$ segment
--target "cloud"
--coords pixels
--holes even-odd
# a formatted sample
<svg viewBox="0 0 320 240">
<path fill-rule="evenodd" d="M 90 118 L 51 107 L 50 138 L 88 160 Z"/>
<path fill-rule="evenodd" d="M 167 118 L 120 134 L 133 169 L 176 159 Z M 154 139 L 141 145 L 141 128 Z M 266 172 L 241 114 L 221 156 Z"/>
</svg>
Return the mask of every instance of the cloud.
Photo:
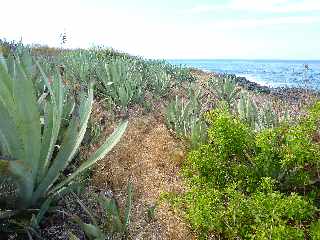
<svg viewBox="0 0 320 240">
<path fill-rule="evenodd" d="M 292 17 L 271 17 L 263 19 L 249 19 L 233 20 L 215 21 L 209 24 L 207 27 L 213 28 L 217 30 L 222 29 L 224 30 L 229 29 L 250 28 L 254 28 L 271 26 L 278 25 L 292 25 L 307 24 L 320 23 L 320 16 L 300 16 L 294 17 L 290 16 Z"/>
<path fill-rule="evenodd" d="M 236 11 L 255 12 L 274 13 L 294 13 L 311 12 L 315 12 L 320 11 L 320 0 L 302 0 L 295 2 L 288 0 L 270 0 L 266 1 L 248 0 L 232 0 L 226 4 L 200 5 L 184 11 L 187 13 L 191 13 L 196 14 L 212 12 L 227 11 L 231 11 L 229 10 Z"/>
</svg>

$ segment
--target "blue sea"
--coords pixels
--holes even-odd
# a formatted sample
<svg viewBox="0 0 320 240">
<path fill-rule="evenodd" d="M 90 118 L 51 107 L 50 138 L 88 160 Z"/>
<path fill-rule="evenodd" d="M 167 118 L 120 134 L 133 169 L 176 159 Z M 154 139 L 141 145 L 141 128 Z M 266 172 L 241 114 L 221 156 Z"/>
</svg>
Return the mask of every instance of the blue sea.
<svg viewBox="0 0 320 240">
<path fill-rule="evenodd" d="M 197 68 L 206 71 L 210 72 L 234 74 L 245 77 L 249 80 L 266 86 L 275 87 L 299 87 L 320 90 L 320 60 L 168 60 L 171 64 L 180 65 Z"/>
</svg>

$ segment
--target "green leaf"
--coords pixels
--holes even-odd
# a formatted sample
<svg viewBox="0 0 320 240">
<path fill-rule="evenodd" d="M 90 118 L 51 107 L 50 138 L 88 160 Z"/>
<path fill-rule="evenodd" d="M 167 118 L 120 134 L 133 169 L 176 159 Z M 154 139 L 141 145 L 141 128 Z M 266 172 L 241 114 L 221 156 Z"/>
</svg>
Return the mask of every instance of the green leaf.
<svg viewBox="0 0 320 240">
<path fill-rule="evenodd" d="M 106 154 L 119 142 L 127 127 L 128 123 L 129 122 L 125 121 L 117 127 L 115 131 L 111 134 L 103 145 L 86 161 L 73 173 L 65 180 L 58 184 L 51 192 L 53 192 L 57 191 L 63 186 L 69 183 L 77 176 L 90 167 L 99 160 L 105 157 Z"/>
<path fill-rule="evenodd" d="M 49 169 L 44 179 L 43 179 L 33 195 L 33 202 L 35 202 L 45 193 L 46 193 L 59 177 L 59 173 L 68 165 L 73 158 L 79 147 L 84 136 L 86 130 L 92 107 L 93 97 L 93 86 L 91 85 L 89 89 L 89 94 L 86 100 L 84 95 L 82 98 L 83 100 L 81 102 L 79 116 L 74 115 L 70 123 L 62 143 L 60 150 Z M 61 187 L 64 185 L 58 185 Z M 54 189 L 58 190 L 57 188 Z"/>
<path fill-rule="evenodd" d="M 16 75 L 13 81 L 13 90 L 14 100 L 17 107 L 16 118 L 16 122 L 19 133 L 22 140 L 22 146 L 21 146 L 24 150 L 23 160 L 27 166 L 32 166 L 31 171 L 32 177 L 34 182 L 37 175 L 40 153 L 41 140 L 40 123 L 40 115 L 38 109 L 37 102 L 32 81 L 27 76 L 23 70 L 22 65 L 16 65 Z"/>
</svg>

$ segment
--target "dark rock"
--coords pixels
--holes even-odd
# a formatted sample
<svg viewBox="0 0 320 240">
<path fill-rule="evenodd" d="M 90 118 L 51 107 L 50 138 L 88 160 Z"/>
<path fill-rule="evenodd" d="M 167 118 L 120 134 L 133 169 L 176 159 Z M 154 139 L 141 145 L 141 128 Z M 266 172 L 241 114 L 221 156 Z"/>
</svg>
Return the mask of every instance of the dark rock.
<svg viewBox="0 0 320 240">
<path fill-rule="evenodd" d="M 235 80 L 237 84 L 243 87 L 248 90 L 253 91 L 255 91 L 261 93 L 270 93 L 272 88 L 271 88 L 267 86 L 263 86 L 257 83 L 249 81 L 247 78 L 243 77 L 239 77 L 234 74 L 228 74 L 224 75 Z"/>
</svg>

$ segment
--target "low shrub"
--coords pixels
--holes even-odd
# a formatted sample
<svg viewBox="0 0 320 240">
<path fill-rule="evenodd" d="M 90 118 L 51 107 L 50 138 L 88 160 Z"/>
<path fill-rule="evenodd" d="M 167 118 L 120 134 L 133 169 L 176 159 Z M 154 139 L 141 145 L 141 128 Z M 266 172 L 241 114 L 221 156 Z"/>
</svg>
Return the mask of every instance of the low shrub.
<svg viewBox="0 0 320 240">
<path fill-rule="evenodd" d="M 319 133 L 320 103 L 317 103 L 310 111 L 309 115 L 296 124 L 290 126 L 283 124 L 276 128 L 268 128 L 258 133 L 253 131 L 246 122 L 242 122 L 238 117 L 233 117 L 227 108 L 219 108 L 208 113 L 206 117 L 209 123 L 207 143 L 190 152 L 182 172 L 189 189 L 184 195 L 177 197 L 178 206 L 183 210 L 186 218 L 202 239 L 212 237 L 230 239 L 301 239 L 309 238 L 318 240 L 320 225 L 317 220 L 319 195 L 317 184 L 319 180 L 319 144 L 315 137 Z"/>
</svg>

